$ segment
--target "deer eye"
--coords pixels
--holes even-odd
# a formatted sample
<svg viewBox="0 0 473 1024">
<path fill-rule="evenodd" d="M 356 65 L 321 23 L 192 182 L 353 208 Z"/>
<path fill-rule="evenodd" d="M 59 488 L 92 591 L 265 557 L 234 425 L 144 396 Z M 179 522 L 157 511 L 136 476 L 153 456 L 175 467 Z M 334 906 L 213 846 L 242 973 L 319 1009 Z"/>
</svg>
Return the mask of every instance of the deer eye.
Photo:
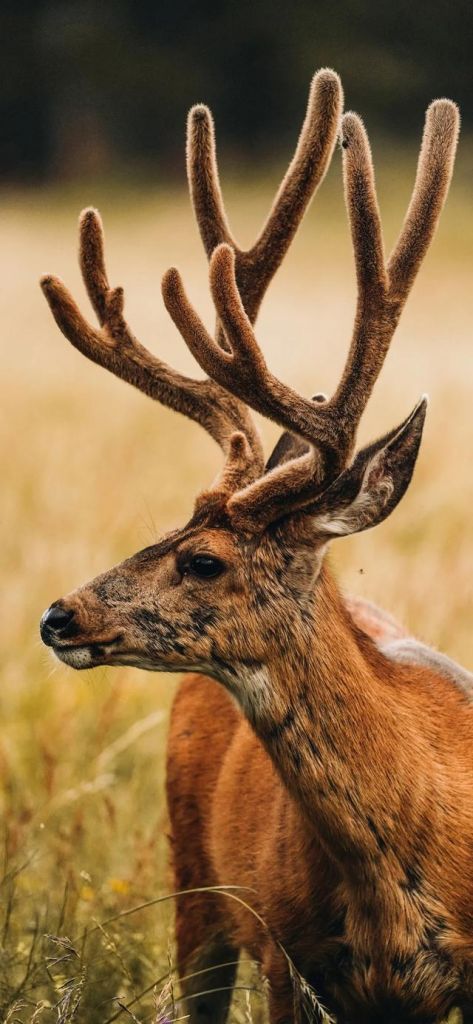
<svg viewBox="0 0 473 1024">
<path fill-rule="evenodd" d="M 189 569 L 198 577 L 206 579 L 213 578 L 221 574 L 224 568 L 223 564 L 217 557 L 201 554 L 199 554 L 192 557 L 189 562 Z"/>
</svg>

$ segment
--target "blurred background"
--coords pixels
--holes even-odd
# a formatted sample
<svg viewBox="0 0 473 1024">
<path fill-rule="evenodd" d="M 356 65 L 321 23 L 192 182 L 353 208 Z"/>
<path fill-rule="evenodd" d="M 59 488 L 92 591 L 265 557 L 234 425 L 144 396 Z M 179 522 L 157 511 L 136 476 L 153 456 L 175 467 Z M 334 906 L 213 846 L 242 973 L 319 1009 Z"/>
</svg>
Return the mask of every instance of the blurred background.
<svg viewBox="0 0 473 1024">
<path fill-rule="evenodd" d="M 59 334 L 36 282 L 44 271 L 61 275 L 86 312 L 88 307 L 77 265 L 77 215 L 85 205 L 97 205 L 103 214 L 110 278 L 126 288 L 127 318 L 141 341 L 181 370 L 200 375 L 164 311 L 158 282 L 169 265 L 180 267 L 192 299 L 209 326 L 213 322 L 206 263 L 187 195 L 184 152 L 186 111 L 193 102 L 207 102 L 215 115 L 222 185 L 232 228 L 243 246 L 255 239 L 298 139 L 312 74 L 319 66 L 333 66 L 342 76 L 347 107 L 361 112 L 371 137 L 387 249 L 396 239 L 412 190 L 425 108 L 432 98 L 446 95 L 460 103 L 463 129 L 451 193 L 436 237 L 420 272 L 359 434 L 362 442 L 401 420 L 425 390 L 432 400 L 414 483 L 399 508 L 379 529 L 334 545 L 333 558 L 345 589 L 376 600 L 404 622 L 407 629 L 473 668 L 471 640 L 473 474 L 472 245 L 473 241 L 471 60 L 473 7 L 465 2 L 375 4 L 364 1 L 299 0 L 287 5 L 270 2 L 54 2 L 2 0 L 0 21 L 3 44 L 0 72 L 0 226 L 2 549 L 0 577 L 0 773 L 0 1020 L 103 1024 L 111 1019 L 153 1021 L 175 1017 L 171 901 L 142 907 L 172 891 L 167 852 L 163 770 L 167 720 L 176 679 L 123 668 L 79 674 L 53 663 L 37 637 L 40 614 L 50 602 L 187 519 L 196 493 L 207 485 L 220 465 L 219 451 L 197 426 L 158 406 L 82 358 Z M 334 389 L 349 341 L 355 304 L 354 269 L 343 198 L 339 151 L 263 304 L 257 332 L 272 370 L 306 394 Z M 247 965 L 232 1020 L 265 1019 L 259 983 Z M 278 434 L 274 427 L 261 423 L 268 449 Z"/>
<path fill-rule="evenodd" d="M 473 41 L 473 11 L 467 0 L 374 4 L 368 0 L 295 0 L 290 5 L 273 0 L 242 0 L 238 4 L 216 0 L 182 0 L 177 3 L 124 0 L 98 4 L 91 0 L 2 0 L 0 30 L 5 43 L 1 72 L 0 112 L 2 127 L 0 173 L 3 178 L 35 181 L 107 173 L 128 177 L 146 168 L 165 176 L 181 166 L 182 148 L 179 128 L 191 103 L 206 100 L 220 124 L 220 140 L 236 161 L 244 164 L 248 157 L 267 165 L 291 139 L 307 83 L 316 66 L 335 66 L 342 77 L 350 106 L 361 111 L 382 134 L 409 139 L 418 128 L 421 110 L 437 95 L 454 96 L 462 108 L 464 125 L 469 129 L 473 115 L 471 80 L 471 49 Z"/>
</svg>

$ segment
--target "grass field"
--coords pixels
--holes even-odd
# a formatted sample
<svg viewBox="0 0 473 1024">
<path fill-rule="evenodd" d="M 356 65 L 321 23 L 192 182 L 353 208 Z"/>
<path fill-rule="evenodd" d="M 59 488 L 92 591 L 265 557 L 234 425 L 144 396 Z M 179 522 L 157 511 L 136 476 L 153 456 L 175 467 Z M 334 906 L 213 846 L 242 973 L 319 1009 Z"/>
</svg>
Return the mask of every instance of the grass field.
<svg viewBox="0 0 473 1024">
<path fill-rule="evenodd" d="M 168 712 L 177 681 L 124 668 L 79 674 L 53 663 L 37 636 L 40 613 L 53 600 L 187 518 L 196 491 L 209 483 L 219 463 L 219 452 L 198 427 L 157 406 L 80 357 L 58 333 L 36 283 L 42 272 L 60 273 L 87 309 L 75 259 L 77 212 L 90 202 L 100 207 L 105 224 L 111 282 L 125 284 L 128 318 L 141 340 L 182 370 L 193 365 L 163 308 L 158 282 L 169 264 L 179 265 L 198 309 L 212 322 L 205 263 L 184 190 L 147 187 L 82 187 L 69 191 L 8 192 L 1 200 L 2 490 L 0 765 L 4 783 L 0 800 L 3 834 L 0 899 L 0 1012 L 8 1022 L 103 1024 L 112 1019 L 154 1022 L 173 1015 L 173 985 L 165 980 L 172 965 L 172 900 L 133 910 L 172 891 L 167 865 L 163 767 Z M 473 447 L 473 386 L 471 253 L 473 240 L 473 212 L 466 188 L 472 149 L 465 145 L 441 228 L 413 292 L 360 433 L 363 440 L 401 420 L 425 390 L 432 400 L 414 484 L 399 509 L 378 530 L 339 544 L 333 555 L 346 588 L 380 602 L 406 623 L 411 631 L 473 668 L 470 636 L 473 564 L 471 451 Z M 349 338 L 355 297 L 353 268 L 341 191 L 339 156 L 264 304 L 258 333 L 272 369 L 306 393 L 333 388 Z M 395 238 L 409 193 L 416 157 L 375 148 L 387 245 Z M 267 209 L 272 187 L 268 181 L 233 181 L 227 190 L 229 211 L 239 239 L 249 243 Z M 233 1020 L 261 1019 L 261 995 L 240 991 Z M 258 985 L 250 971 L 243 976 L 242 987 Z M 277 432 L 262 425 L 269 444 Z"/>
</svg>

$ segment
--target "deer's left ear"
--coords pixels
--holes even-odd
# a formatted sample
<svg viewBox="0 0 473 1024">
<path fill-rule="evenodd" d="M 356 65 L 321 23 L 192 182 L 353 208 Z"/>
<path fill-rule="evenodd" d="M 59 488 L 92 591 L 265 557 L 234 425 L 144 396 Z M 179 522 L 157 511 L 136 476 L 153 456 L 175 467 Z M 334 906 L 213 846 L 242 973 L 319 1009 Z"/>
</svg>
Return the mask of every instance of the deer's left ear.
<svg viewBox="0 0 473 1024">
<path fill-rule="evenodd" d="M 350 467 L 343 471 L 315 502 L 303 511 L 310 514 L 317 534 L 326 538 L 347 535 L 370 528 L 381 522 L 391 513 L 403 496 L 411 480 L 420 445 L 428 400 L 424 396 L 408 418 L 397 428 L 359 452 Z"/>
</svg>

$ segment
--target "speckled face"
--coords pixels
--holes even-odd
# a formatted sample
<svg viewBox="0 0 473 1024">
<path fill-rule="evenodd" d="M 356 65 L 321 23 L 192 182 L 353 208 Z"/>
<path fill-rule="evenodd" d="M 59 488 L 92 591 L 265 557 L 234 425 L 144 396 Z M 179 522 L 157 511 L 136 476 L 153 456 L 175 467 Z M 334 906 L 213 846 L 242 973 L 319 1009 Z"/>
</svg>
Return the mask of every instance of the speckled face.
<svg viewBox="0 0 473 1024">
<path fill-rule="evenodd" d="M 247 540 L 224 526 L 207 521 L 191 523 L 54 603 L 41 619 L 41 637 L 61 661 L 79 670 L 100 665 L 131 665 L 153 671 L 205 671 L 230 685 L 236 671 L 258 671 L 278 647 L 286 649 L 297 618 L 307 614 L 307 601 L 314 587 L 314 547 L 309 558 L 306 548 L 288 543 L 287 532 L 266 533 L 256 540 Z"/>
</svg>

